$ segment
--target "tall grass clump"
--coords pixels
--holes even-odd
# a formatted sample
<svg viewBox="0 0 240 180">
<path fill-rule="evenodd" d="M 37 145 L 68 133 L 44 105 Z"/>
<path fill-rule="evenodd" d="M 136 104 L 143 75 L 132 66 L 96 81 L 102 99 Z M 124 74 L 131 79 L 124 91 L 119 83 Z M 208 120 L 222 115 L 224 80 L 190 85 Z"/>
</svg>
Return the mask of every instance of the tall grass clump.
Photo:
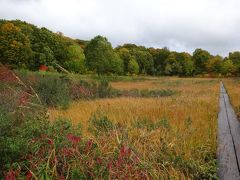
<svg viewBox="0 0 240 180">
<path fill-rule="evenodd" d="M 130 90 L 119 90 L 119 96 L 130 97 L 164 97 L 171 96 L 177 93 L 176 91 L 170 90 L 169 89 L 165 90 L 166 89 L 160 90 L 155 90 L 141 89 L 143 90 L 136 89 L 132 89 Z"/>
<path fill-rule="evenodd" d="M 169 179 L 174 177 L 171 171 L 180 172 L 185 176 L 181 177 L 188 177 L 194 179 L 217 179 L 216 172 L 216 162 L 215 153 L 211 151 L 207 145 L 197 147 L 200 156 L 196 157 L 193 156 L 186 159 L 186 154 L 178 149 L 177 144 L 183 146 L 185 138 L 188 136 L 192 136 L 192 128 L 191 121 L 188 117 L 185 122 L 185 131 L 180 130 L 178 127 L 174 127 L 167 118 L 160 119 L 153 121 L 147 118 L 140 118 L 127 125 L 122 123 L 117 123 L 97 111 L 96 114 L 92 115 L 89 121 L 89 126 L 88 130 L 95 136 L 96 140 L 99 144 L 99 148 L 105 153 L 114 154 L 115 151 L 119 146 L 131 149 L 131 151 L 136 157 L 137 164 L 130 164 L 131 168 L 136 168 L 146 173 L 144 176 L 158 179 L 159 178 Z M 124 170 L 122 174 L 127 173 Z M 162 136 L 158 136 L 159 133 Z M 174 135 L 174 141 L 172 138 Z"/>
<path fill-rule="evenodd" d="M 239 93 L 240 89 L 240 79 L 238 78 L 227 78 L 229 79 L 224 79 L 223 81 L 230 98 L 230 100 L 233 105 L 238 118 L 240 119 L 240 97 Z"/>
</svg>

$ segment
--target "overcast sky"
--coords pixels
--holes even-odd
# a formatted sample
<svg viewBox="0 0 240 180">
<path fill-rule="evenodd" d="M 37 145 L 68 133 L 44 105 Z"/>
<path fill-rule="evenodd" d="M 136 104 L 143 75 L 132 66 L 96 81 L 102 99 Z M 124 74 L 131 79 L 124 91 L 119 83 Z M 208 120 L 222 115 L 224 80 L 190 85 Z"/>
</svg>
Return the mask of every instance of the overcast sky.
<svg viewBox="0 0 240 180">
<path fill-rule="evenodd" d="M 141 45 L 156 47 L 160 48 L 166 46 L 172 50 L 192 52 L 195 49 L 200 47 L 209 51 L 213 54 L 227 55 L 229 51 L 240 50 L 240 0 L 0 0 L 0 19 L 20 19 L 34 24 L 41 27 L 46 27 L 54 31 L 61 31 L 67 36 L 74 38 L 85 39 L 90 39 L 99 34 L 107 37 L 114 46 L 126 43 L 134 43 Z"/>
</svg>

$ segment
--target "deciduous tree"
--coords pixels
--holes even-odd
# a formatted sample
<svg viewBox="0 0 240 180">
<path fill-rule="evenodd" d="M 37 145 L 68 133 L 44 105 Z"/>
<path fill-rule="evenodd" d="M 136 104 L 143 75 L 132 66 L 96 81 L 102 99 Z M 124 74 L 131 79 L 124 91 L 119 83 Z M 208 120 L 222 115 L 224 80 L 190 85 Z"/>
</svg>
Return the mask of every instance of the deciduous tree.
<svg viewBox="0 0 240 180">
<path fill-rule="evenodd" d="M 228 59 L 230 59 L 233 63 L 236 68 L 236 73 L 240 74 L 240 52 L 238 51 L 234 51 L 236 52 L 230 52 L 229 55 Z"/>
<path fill-rule="evenodd" d="M 123 62 L 120 58 L 117 53 L 115 53 L 110 43 L 111 42 L 108 42 L 107 38 L 100 36 L 96 36 L 96 37 L 92 39 L 89 43 L 86 48 L 86 64 L 89 70 L 97 72 L 98 74 L 109 73 L 116 73 L 120 74 L 123 73 Z"/>
<path fill-rule="evenodd" d="M 139 72 L 139 66 L 137 62 L 133 57 L 129 62 L 128 65 L 128 72 L 131 74 L 138 74 Z"/>
<path fill-rule="evenodd" d="M 72 44 L 74 45 L 70 45 L 67 49 L 68 49 L 68 59 L 65 63 L 65 67 L 70 71 L 77 73 L 84 73 L 86 69 L 85 66 L 85 56 L 83 52 L 83 49 L 77 44 Z"/>
<path fill-rule="evenodd" d="M 212 73 L 216 74 L 221 73 L 221 69 L 223 58 L 221 56 L 217 55 L 217 56 L 210 58 L 206 63 L 206 68 L 208 73 Z"/>
<path fill-rule="evenodd" d="M 207 68 L 206 70 L 206 65 L 207 61 L 211 58 L 211 55 L 208 51 L 200 49 L 196 49 L 193 54 L 193 58 L 195 65 L 196 69 L 196 73 L 199 74 L 206 72 Z"/>
<path fill-rule="evenodd" d="M 30 43 L 28 37 L 24 35 L 21 31 L 21 29 L 16 26 L 12 23 L 8 22 L 4 23 L 0 26 L 0 62 L 4 64 L 9 64 L 18 67 L 24 67 L 28 66 L 28 62 L 32 55 L 32 52 L 30 47 Z"/>
</svg>

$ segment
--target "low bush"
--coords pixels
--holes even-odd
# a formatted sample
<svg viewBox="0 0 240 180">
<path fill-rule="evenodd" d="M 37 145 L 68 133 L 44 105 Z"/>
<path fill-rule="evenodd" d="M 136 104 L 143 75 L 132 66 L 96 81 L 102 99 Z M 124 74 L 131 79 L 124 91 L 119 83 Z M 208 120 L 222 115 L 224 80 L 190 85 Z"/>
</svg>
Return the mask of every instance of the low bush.
<svg viewBox="0 0 240 180">
<path fill-rule="evenodd" d="M 177 93 L 176 91 L 170 90 L 151 90 L 145 89 L 141 90 L 137 89 L 133 89 L 129 90 L 120 90 L 118 94 L 119 96 L 130 97 L 164 97 L 171 96 Z"/>
<path fill-rule="evenodd" d="M 43 102 L 48 106 L 54 107 L 58 107 L 67 108 L 69 104 L 71 99 L 70 97 L 68 83 L 68 79 L 63 76 L 62 77 L 46 76 L 42 75 L 44 76 L 38 77 L 38 81 L 34 86 L 33 88 L 35 89 L 37 93 L 40 97 Z"/>
<path fill-rule="evenodd" d="M 99 82 L 100 82 L 98 86 L 98 92 L 97 90 L 98 95 L 100 98 L 109 97 L 111 93 L 111 86 L 110 88 L 109 84 L 108 80 L 107 80 L 103 78 L 101 78 Z"/>
<path fill-rule="evenodd" d="M 38 72 L 31 72 L 22 70 L 16 72 L 22 81 L 33 88 L 40 97 L 44 104 L 51 107 L 60 107 L 67 108 L 71 100 L 87 99 L 102 98 L 112 97 L 116 96 L 116 91 L 109 85 L 109 81 L 104 77 L 100 77 L 96 80 L 82 80 L 79 76 L 71 75 L 65 75 L 57 73 L 43 72 L 44 73 Z"/>
<path fill-rule="evenodd" d="M 106 133 L 111 131 L 112 130 L 113 130 L 114 125 L 106 116 L 102 116 L 98 117 L 95 115 L 94 115 L 90 118 L 89 122 L 89 126 L 88 130 L 94 134 L 96 136 L 100 135 L 98 134 L 101 133 Z"/>
<path fill-rule="evenodd" d="M 86 81 L 80 80 L 80 83 L 70 82 L 69 87 L 70 95 L 72 100 L 87 99 L 92 99 L 96 97 L 97 92 L 97 84 L 95 83 L 91 83 Z"/>
<path fill-rule="evenodd" d="M 150 76 L 146 76 L 142 75 L 143 76 L 138 75 L 134 76 L 134 75 L 127 76 L 115 75 L 101 75 L 101 76 L 93 74 L 94 75 L 86 75 L 81 75 L 81 77 L 85 77 L 86 79 L 86 76 L 87 76 L 88 79 L 90 79 L 98 81 L 103 78 L 110 82 L 131 82 L 144 81 L 149 80 L 154 78 Z"/>
<path fill-rule="evenodd" d="M 168 119 L 161 119 L 153 121 L 150 120 L 146 118 L 140 118 L 136 120 L 132 123 L 132 126 L 140 129 L 147 129 L 148 131 L 152 131 L 157 129 L 161 127 L 166 128 L 166 129 L 170 128 L 170 125 Z"/>
<path fill-rule="evenodd" d="M 16 73 L 25 84 L 35 90 L 39 96 L 41 100 L 46 106 L 53 107 L 67 108 L 72 100 L 78 100 L 83 99 L 85 100 L 99 98 L 103 98 L 126 97 L 159 97 L 172 96 L 178 92 L 171 90 L 147 90 L 149 89 L 141 90 L 136 89 L 128 90 L 120 90 L 112 88 L 110 84 L 109 85 L 109 80 L 113 80 L 107 76 L 99 76 L 93 80 L 84 80 L 80 77 L 75 75 L 66 75 L 57 73 L 45 72 L 31 72 L 22 70 L 20 71 L 16 71 Z"/>
<path fill-rule="evenodd" d="M 22 119 L 21 123 L 15 121 L 19 120 L 15 117 L 10 118 L 7 114 L 0 114 L 0 143 L 1 147 L 0 152 L 0 160 L 1 166 L 0 177 L 8 179 L 29 179 L 33 178 L 38 179 L 94 179 L 99 178 L 103 179 L 136 178 L 147 178 L 147 171 L 142 167 L 140 159 L 131 148 L 123 144 L 116 146 L 115 152 L 108 153 L 104 153 L 100 144 L 95 142 L 94 140 L 82 137 L 80 128 L 74 128 L 70 122 L 66 120 L 61 120 L 50 122 L 45 118 L 40 119 L 33 117 L 29 119 Z M 94 127 L 103 132 L 107 131 L 112 129 L 112 125 L 106 117 L 102 119 L 92 119 Z"/>
</svg>

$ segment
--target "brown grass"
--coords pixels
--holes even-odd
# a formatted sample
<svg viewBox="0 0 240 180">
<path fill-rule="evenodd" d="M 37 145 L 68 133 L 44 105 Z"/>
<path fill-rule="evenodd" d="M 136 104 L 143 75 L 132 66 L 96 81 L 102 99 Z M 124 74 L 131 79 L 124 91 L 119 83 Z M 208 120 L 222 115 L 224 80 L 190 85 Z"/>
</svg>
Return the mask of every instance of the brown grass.
<svg viewBox="0 0 240 180">
<path fill-rule="evenodd" d="M 224 81 L 223 81 L 228 93 L 230 97 L 231 103 L 232 103 L 239 118 L 240 118 L 240 79 L 238 78 L 227 78 L 229 79 L 224 79 Z"/>
<path fill-rule="evenodd" d="M 167 143 L 166 147 L 187 161 L 193 160 L 199 162 L 199 169 L 204 168 L 205 158 L 210 154 L 214 155 L 216 151 L 216 136 L 219 88 L 219 80 L 215 79 L 205 79 L 197 78 L 193 79 L 187 78 L 160 78 L 151 80 L 136 82 L 115 82 L 111 84 L 114 88 L 123 89 L 170 89 L 180 92 L 170 97 L 154 98 L 126 98 L 100 99 L 88 101 L 82 101 L 74 102 L 68 110 L 57 110 L 53 109 L 49 110 L 50 118 L 54 119 L 60 116 L 68 118 L 75 124 L 81 123 L 83 127 L 83 133 L 88 136 L 92 136 L 87 130 L 89 119 L 96 111 L 100 112 L 105 115 L 114 122 L 122 124 L 129 128 L 128 141 L 131 145 L 141 156 L 144 162 L 148 162 L 151 170 L 150 175 L 156 178 L 162 177 L 181 178 L 195 177 L 177 166 L 169 164 L 166 165 L 157 163 L 159 161 L 157 157 L 163 144 L 163 140 Z M 132 128 L 132 124 L 142 118 L 145 118 L 153 122 L 163 119 L 167 119 L 172 129 L 161 128 L 150 132 L 143 129 Z M 113 147 L 118 144 L 112 142 L 116 141 L 116 137 L 109 137 L 106 142 Z M 185 123 L 190 119 L 190 127 Z"/>
</svg>

